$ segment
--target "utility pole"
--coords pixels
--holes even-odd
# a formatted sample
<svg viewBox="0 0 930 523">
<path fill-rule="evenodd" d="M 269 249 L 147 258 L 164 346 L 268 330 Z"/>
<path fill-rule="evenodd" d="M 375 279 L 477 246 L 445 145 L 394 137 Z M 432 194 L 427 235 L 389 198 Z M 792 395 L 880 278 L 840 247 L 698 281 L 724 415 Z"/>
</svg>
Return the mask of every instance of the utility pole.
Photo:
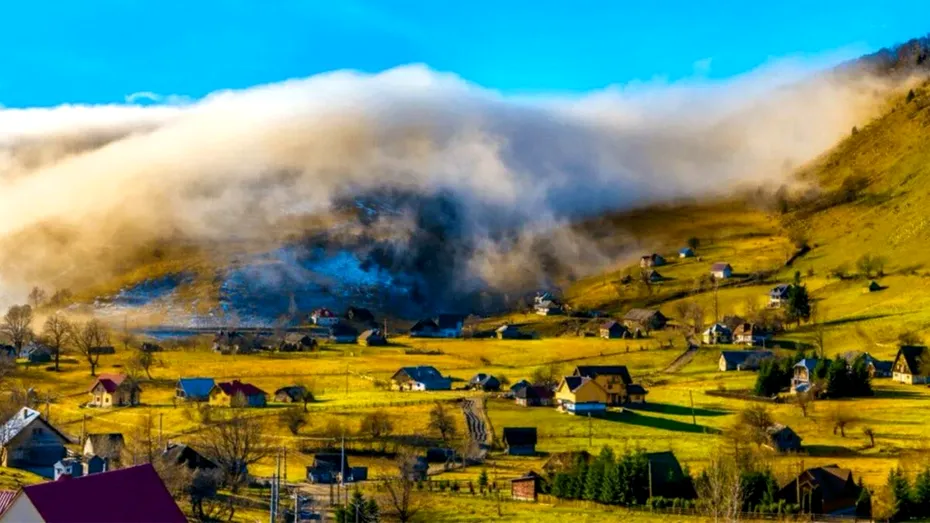
<svg viewBox="0 0 930 523">
<path fill-rule="evenodd" d="M 270 523 L 276 523 L 277 518 L 278 498 L 277 500 L 278 490 L 278 479 L 280 472 L 280 452 L 276 457 L 276 472 L 272 475 L 270 488 Z"/>
<path fill-rule="evenodd" d="M 294 495 L 294 514 L 293 523 L 299 523 L 299 487 L 295 486 Z"/>
<path fill-rule="evenodd" d="M 51 422 L 50 417 L 50 394 L 48 391 L 46 394 L 46 414 L 45 416 L 46 422 L 50 423 Z"/>
<path fill-rule="evenodd" d="M 647 461 L 648 471 L 648 480 L 649 494 L 649 498 L 653 498 L 653 489 L 652 472 L 652 468 L 651 461 Z"/>
<path fill-rule="evenodd" d="M 163 413 L 159 413 L 159 427 L 158 444 L 159 448 L 163 448 Z"/>
<path fill-rule="evenodd" d="M 344 496 L 346 491 L 345 482 L 345 431 L 343 428 L 341 451 L 341 456 L 340 471 L 341 469 L 340 478 L 340 486 Z"/>
<path fill-rule="evenodd" d="M 81 444 L 83 444 L 86 438 L 86 429 L 87 415 L 83 414 L 82 420 L 81 439 Z"/>
<path fill-rule="evenodd" d="M 696 425 L 696 421 L 695 410 L 693 400 L 693 391 L 689 389 L 689 395 L 691 408 L 692 416 L 692 421 L 693 425 Z"/>
</svg>

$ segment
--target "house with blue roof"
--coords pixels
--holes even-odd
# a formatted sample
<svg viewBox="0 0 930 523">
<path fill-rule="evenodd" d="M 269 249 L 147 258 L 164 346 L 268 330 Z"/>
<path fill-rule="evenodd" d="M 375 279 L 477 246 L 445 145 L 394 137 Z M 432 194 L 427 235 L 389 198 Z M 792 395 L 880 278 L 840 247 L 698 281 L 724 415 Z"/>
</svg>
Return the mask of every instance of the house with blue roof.
<svg viewBox="0 0 930 523">
<path fill-rule="evenodd" d="M 179 378 L 176 388 L 176 399 L 183 401 L 192 401 L 199 402 L 208 401 L 210 392 L 214 388 L 215 382 L 213 378 L 208 378 L 196 377 L 194 378 Z"/>
<path fill-rule="evenodd" d="M 813 383 L 814 371 L 819 363 L 819 359 L 813 358 L 805 358 L 798 362 L 794 367 L 794 371 L 791 386 L 791 391 L 798 393 L 807 391 Z"/>
<path fill-rule="evenodd" d="M 678 251 L 679 255 L 679 258 L 690 258 L 695 256 L 694 250 L 692 248 L 688 247 L 684 247 Z"/>
</svg>

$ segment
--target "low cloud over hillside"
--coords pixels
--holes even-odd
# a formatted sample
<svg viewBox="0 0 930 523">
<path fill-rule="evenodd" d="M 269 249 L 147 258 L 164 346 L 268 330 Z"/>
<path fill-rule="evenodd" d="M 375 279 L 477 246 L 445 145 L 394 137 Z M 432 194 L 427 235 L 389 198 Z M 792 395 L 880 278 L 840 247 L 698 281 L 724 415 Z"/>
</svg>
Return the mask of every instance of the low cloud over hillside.
<svg viewBox="0 0 930 523">
<path fill-rule="evenodd" d="M 0 111 L 0 281 L 5 299 L 21 299 L 30 284 L 64 285 L 92 274 L 108 274 L 110 255 L 161 240 L 217 243 L 262 242 L 269 247 L 307 232 L 306 216 L 316 216 L 314 236 L 347 245 L 364 264 L 406 274 L 419 295 L 448 296 L 489 286 L 504 290 L 534 285 L 544 279 L 540 266 L 553 263 L 582 272 L 610 262 L 583 238 L 558 226 L 578 218 L 675 198 L 711 196 L 762 183 L 781 183 L 794 167 L 817 156 L 874 113 L 888 85 L 865 75 L 813 75 L 811 65 L 781 62 L 726 82 L 692 81 L 669 85 L 656 82 L 573 96 L 506 96 L 416 65 L 372 75 L 338 72 L 239 91 L 220 92 L 186 105 L 67 107 Z"/>
</svg>

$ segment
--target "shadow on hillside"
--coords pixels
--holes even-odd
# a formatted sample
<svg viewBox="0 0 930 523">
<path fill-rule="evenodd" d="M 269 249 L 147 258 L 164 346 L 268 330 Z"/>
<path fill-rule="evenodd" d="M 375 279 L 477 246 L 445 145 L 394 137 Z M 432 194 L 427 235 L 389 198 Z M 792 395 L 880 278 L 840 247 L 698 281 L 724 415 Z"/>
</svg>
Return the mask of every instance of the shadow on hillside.
<svg viewBox="0 0 930 523">
<path fill-rule="evenodd" d="M 902 312 L 900 313 L 866 314 L 846 317 L 833 320 L 829 320 L 822 323 L 824 325 L 830 327 L 885 318 L 904 315 L 909 313 Z M 810 323 L 794 330 L 796 333 L 813 331 L 817 324 Z"/>
<path fill-rule="evenodd" d="M 875 388 L 873 390 L 875 398 L 906 399 L 916 399 L 925 400 L 930 398 L 927 394 L 919 392 L 919 390 L 909 390 L 891 389 Z"/>
<path fill-rule="evenodd" d="M 632 425 L 649 427 L 666 430 L 681 432 L 716 434 L 721 433 L 718 429 L 701 425 L 696 425 L 659 417 L 642 415 L 632 411 L 624 409 L 622 412 L 608 412 L 601 417 L 604 419 L 610 421 Z"/>
<path fill-rule="evenodd" d="M 831 445 L 805 445 L 803 450 L 811 457 L 851 457 L 859 454 L 856 450 L 846 447 Z"/>
<path fill-rule="evenodd" d="M 808 351 L 815 348 L 813 344 L 801 341 L 780 339 L 773 339 L 771 342 L 767 343 L 767 347 L 770 348 L 782 349 L 800 351 Z"/>
<path fill-rule="evenodd" d="M 692 413 L 697 416 L 722 416 L 731 412 L 727 410 L 720 410 L 704 408 L 694 408 L 693 410 L 688 406 L 660 403 L 644 403 L 625 406 L 625 408 L 635 411 L 652 412 L 674 415 L 690 416 Z"/>
</svg>

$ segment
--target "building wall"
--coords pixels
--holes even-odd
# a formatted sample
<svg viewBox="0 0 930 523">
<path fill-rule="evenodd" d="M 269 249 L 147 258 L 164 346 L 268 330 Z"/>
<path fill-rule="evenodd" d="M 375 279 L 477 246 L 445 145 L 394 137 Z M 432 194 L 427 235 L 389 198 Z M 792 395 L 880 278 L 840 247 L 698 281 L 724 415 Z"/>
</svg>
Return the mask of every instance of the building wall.
<svg viewBox="0 0 930 523">
<path fill-rule="evenodd" d="M 0 522 L 5 523 L 44 523 L 44 520 L 26 494 L 20 493 L 14 500 L 12 504 L 7 511 L 0 515 Z"/>
<path fill-rule="evenodd" d="M 536 494 L 536 482 L 533 480 L 523 480 L 521 481 L 514 481 L 511 483 L 512 487 L 512 498 L 517 500 L 534 501 L 537 499 Z"/>
</svg>

